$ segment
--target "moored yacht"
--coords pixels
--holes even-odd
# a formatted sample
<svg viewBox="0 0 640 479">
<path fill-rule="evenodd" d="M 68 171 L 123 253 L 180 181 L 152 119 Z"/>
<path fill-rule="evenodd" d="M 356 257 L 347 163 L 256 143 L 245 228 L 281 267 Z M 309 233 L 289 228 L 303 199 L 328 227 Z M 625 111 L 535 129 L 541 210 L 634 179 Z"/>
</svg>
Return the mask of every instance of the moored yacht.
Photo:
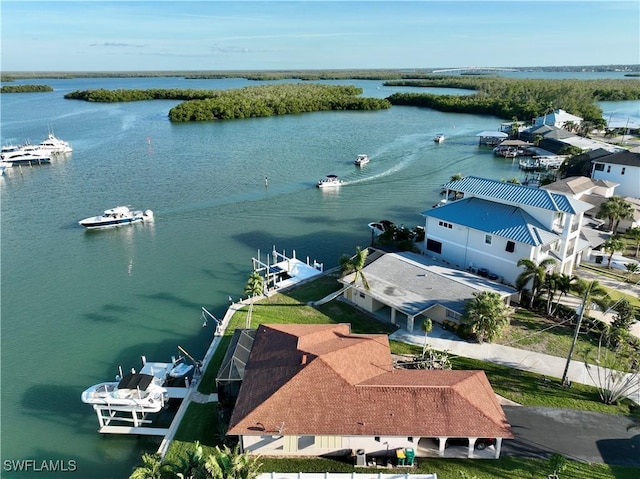
<svg viewBox="0 0 640 479">
<path fill-rule="evenodd" d="M 131 224 L 146 221 L 148 222 L 153 221 L 153 213 L 151 210 L 139 211 L 130 210 L 128 206 L 120 206 L 103 211 L 103 215 L 86 218 L 80 221 L 79 220 L 79 225 L 83 226 L 89 229 L 96 228 L 105 228 Z"/>
<path fill-rule="evenodd" d="M 72 152 L 72 148 L 69 143 L 60 139 L 56 137 L 51 133 L 37 146 L 42 149 L 50 152 L 53 154 L 64 154 Z"/>
</svg>

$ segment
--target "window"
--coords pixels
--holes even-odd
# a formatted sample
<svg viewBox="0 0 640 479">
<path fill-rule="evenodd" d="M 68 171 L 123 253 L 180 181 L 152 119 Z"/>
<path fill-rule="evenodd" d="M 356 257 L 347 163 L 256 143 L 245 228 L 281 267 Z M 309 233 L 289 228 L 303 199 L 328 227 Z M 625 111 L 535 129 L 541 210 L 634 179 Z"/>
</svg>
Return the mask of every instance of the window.
<svg viewBox="0 0 640 479">
<path fill-rule="evenodd" d="M 365 294 L 361 292 L 359 294 L 360 298 L 365 298 Z"/>
<path fill-rule="evenodd" d="M 626 168 L 624 166 L 621 171 L 621 175 L 624 175 L 625 173 Z"/>
<path fill-rule="evenodd" d="M 441 254 L 442 248 L 442 243 L 431 239 L 427 239 L 427 243 L 426 246 L 427 250 L 438 254 Z"/>
<path fill-rule="evenodd" d="M 439 220 L 438 225 L 445 228 L 452 229 L 452 226 L 454 226 L 450 223 L 442 221 L 440 221 Z"/>
<path fill-rule="evenodd" d="M 485 244 L 487 244 L 491 245 L 492 241 L 492 236 L 487 234 L 486 236 L 485 234 L 485 241 L 484 239 Z"/>
<path fill-rule="evenodd" d="M 513 253 L 515 249 L 515 242 L 511 241 L 507 241 L 506 248 L 504 249 L 508 252 Z"/>
<path fill-rule="evenodd" d="M 611 165 L 608 165 L 607 168 L 607 173 L 610 173 L 611 171 Z"/>
<path fill-rule="evenodd" d="M 380 436 L 375 436 L 374 439 L 376 442 L 380 442 Z"/>
<path fill-rule="evenodd" d="M 594 169 L 596 171 L 604 171 L 604 164 L 595 164 Z"/>
</svg>

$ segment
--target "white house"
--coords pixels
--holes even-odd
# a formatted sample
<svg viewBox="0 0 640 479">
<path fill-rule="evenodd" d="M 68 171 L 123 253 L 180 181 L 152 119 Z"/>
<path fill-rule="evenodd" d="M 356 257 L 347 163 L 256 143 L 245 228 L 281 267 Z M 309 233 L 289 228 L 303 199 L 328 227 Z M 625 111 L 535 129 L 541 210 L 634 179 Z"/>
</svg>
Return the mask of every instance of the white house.
<svg viewBox="0 0 640 479">
<path fill-rule="evenodd" d="M 588 250 L 589 243 L 579 236 L 584 212 L 594 207 L 589 204 L 566 195 L 536 188 L 472 176 L 443 185 L 448 199 L 454 198 L 443 206 L 422 212 L 425 217 L 425 253 L 448 263 L 457 268 L 470 270 L 485 276 L 500 277 L 506 284 L 514 284 L 522 269 L 517 266 L 519 260 L 525 258 L 539 263 L 548 257 L 557 260 L 556 271 L 571 275 L 575 266 L 579 264 L 582 252 Z"/>
<path fill-rule="evenodd" d="M 583 120 L 583 118 L 573 115 L 561 109 L 557 109 L 552 112 L 536 118 L 534 120 L 534 126 L 549 125 L 557 127 L 566 129 L 567 123 L 576 125 L 580 125 Z"/>
<path fill-rule="evenodd" d="M 615 194 L 624 197 L 640 198 L 640 147 L 629 150 L 625 150 L 592 160 L 591 178 L 594 180 L 603 180 L 618 183 Z"/>
</svg>

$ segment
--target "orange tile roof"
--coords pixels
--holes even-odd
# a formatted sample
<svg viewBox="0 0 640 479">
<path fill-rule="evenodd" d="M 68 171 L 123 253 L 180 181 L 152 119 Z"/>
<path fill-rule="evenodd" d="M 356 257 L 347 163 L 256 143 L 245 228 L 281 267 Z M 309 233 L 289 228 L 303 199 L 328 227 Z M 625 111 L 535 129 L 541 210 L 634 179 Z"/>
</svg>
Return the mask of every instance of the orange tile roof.
<svg viewBox="0 0 640 479">
<path fill-rule="evenodd" d="M 236 405 L 231 419 L 228 435 L 340 435 L 446 437 L 513 437 L 505 415 L 483 371 L 441 371 L 393 369 L 387 335 L 350 335 L 350 324 L 333 325 L 263 325 L 259 327 Z"/>
</svg>

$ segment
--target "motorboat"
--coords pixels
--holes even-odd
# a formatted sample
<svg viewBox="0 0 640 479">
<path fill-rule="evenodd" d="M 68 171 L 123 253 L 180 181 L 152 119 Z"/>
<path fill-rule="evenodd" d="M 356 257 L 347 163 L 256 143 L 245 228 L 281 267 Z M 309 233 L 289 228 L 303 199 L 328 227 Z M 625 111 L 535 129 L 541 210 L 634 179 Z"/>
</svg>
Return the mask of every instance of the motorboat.
<svg viewBox="0 0 640 479">
<path fill-rule="evenodd" d="M 116 382 L 103 382 L 90 387 L 81 393 L 81 399 L 85 404 L 102 405 L 139 410 L 146 412 L 159 412 L 169 399 L 167 389 L 157 384 L 154 375 L 138 373 L 129 373 Z"/>
<path fill-rule="evenodd" d="M 355 160 L 354 163 L 356 166 L 362 166 L 366 164 L 370 161 L 367 155 L 365 154 L 359 154 Z"/>
<path fill-rule="evenodd" d="M 72 152 L 72 148 L 69 143 L 60 139 L 56 137 L 50 132 L 49 135 L 40 143 L 39 143 L 38 147 L 53 154 L 64 154 Z"/>
<path fill-rule="evenodd" d="M 441 143 L 443 142 L 445 138 L 444 134 L 440 133 L 438 134 L 436 134 L 433 140 L 434 140 L 435 143 Z"/>
<path fill-rule="evenodd" d="M 378 236 L 386 232 L 395 228 L 395 224 L 388 220 L 382 220 L 378 222 L 367 223 L 370 229 L 371 229 L 374 236 Z"/>
<path fill-rule="evenodd" d="M 131 224 L 144 221 L 148 222 L 153 221 L 153 213 L 151 210 L 141 211 L 135 211 L 126 206 L 120 206 L 103 211 L 103 215 L 86 218 L 80 221 L 79 220 L 79 225 L 83 226 L 89 229 L 96 228 L 105 228 Z"/>
<path fill-rule="evenodd" d="M 323 188 L 338 187 L 342 185 L 343 181 L 338 178 L 337 175 L 331 174 L 329 175 L 328 175 L 324 178 L 318 181 L 317 186 L 319 188 Z"/>
</svg>

